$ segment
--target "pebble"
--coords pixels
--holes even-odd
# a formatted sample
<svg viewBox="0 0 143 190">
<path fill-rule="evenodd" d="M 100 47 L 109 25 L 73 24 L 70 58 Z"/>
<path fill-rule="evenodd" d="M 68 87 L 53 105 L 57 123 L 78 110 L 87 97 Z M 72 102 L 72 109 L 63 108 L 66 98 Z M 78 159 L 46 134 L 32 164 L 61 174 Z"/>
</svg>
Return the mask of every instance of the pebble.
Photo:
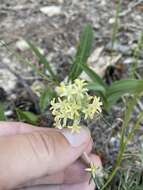
<svg viewBox="0 0 143 190">
<path fill-rule="evenodd" d="M 64 4 L 64 0 L 58 0 L 58 2 L 62 4 L 63 2 Z"/>
<path fill-rule="evenodd" d="M 16 80 L 15 76 L 5 69 L 1 69 L 3 70 L 0 70 L 0 87 L 4 89 L 5 91 L 9 93 L 13 88 L 14 90 L 14 88 L 16 84 Z"/>
<path fill-rule="evenodd" d="M 114 24 L 115 22 L 115 18 L 110 18 L 109 20 L 109 24 Z"/>
<path fill-rule="evenodd" d="M 133 63 L 134 59 L 133 61 L 133 58 L 129 57 L 124 60 L 124 64 L 129 64 Z"/>
<path fill-rule="evenodd" d="M 8 117 L 8 116 L 12 116 L 13 115 L 13 111 L 12 110 L 8 110 L 4 112 L 4 115 Z"/>
<path fill-rule="evenodd" d="M 72 46 L 72 47 L 69 48 L 67 52 L 67 55 L 74 56 L 76 53 L 76 48 Z"/>
<path fill-rule="evenodd" d="M 62 12 L 61 7 L 59 6 L 44 6 L 46 7 L 41 7 L 40 10 L 41 12 L 50 17 L 55 16 L 57 16 L 61 14 Z"/>
<path fill-rule="evenodd" d="M 123 54 L 124 56 L 124 54 L 129 55 L 131 54 L 131 47 L 127 46 L 128 45 L 123 45 L 117 42 L 115 42 L 113 48 L 114 50 Z M 113 43 L 109 42 L 106 47 L 107 50 L 111 50 L 112 48 L 112 44 Z"/>
<path fill-rule="evenodd" d="M 24 51 L 30 48 L 26 41 L 23 39 L 22 39 L 16 42 L 16 48 L 17 48 L 22 51 Z"/>
<path fill-rule="evenodd" d="M 111 145 L 115 148 L 119 148 L 119 139 L 115 137 L 111 137 L 110 142 Z"/>
</svg>

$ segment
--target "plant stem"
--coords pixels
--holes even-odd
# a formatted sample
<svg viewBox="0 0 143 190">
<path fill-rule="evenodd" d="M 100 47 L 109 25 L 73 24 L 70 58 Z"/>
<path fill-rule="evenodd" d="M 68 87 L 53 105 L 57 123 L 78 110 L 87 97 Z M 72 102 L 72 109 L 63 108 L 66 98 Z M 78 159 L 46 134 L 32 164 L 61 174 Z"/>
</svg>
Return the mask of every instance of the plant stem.
<svg viewBox="0 0 143 190">
<path fill-rule="evenodd" d="M 119 0 L 117 1 L 116 10 L 115 17 L 115 21 L 113 25 L 112 38 L 111 44 L 112 50 L 114 48 L 114 44 L 116 39 L 116 35 L 118 30 L 118 20 L 121 6 L 121 1 Z"/>
<path fill-rule="evenodd" d="M 139 59 L 141 51 L 143 48 L 143 32 L 142 32 L 138 41 L 137 46 L 133 51 L 133 56 L 134 62 L 131 66 L 131 73 L 130 77 L 133 78 L 137 77 L 136 76 L 136 71 L 138 64 Z"/>
<path fill-rule="evenodd" d="M 41 72 L 40 71 L 40 70 L 35 67 L 37 66 L 34 66 L 31 62 L 26 59 L 21 55 L 15 51 L 11 50 L 7 45 L 7 43 L 6 45 L 4 41 L 3 43 L 0 41 L 1 46 L 5 47 L 8 52 L 14 54 L 15 57 L 20 61 L 25 63 L 29 66 L 33 68 L 42 78 L 43 76 L 43 79 L 49 81 L 49 78 Z"/>
<path fill-rule="evenodd" d="M 138 97 L 138 95 L 135 95 L 133 98 L 133 100 L 128 102 L 127 108 L 125 112 L 124 120 L 121 133 L 120 147 L 117 157 L 114 168 L 113 169 L 113 170 L 110 175 L 107 181 L 101 189 L 102 190 L 104 190 L 112 180 L 119 168 L 121 163 L 122 159 L 126 146 L 128 142 L 129 141 L 126 141 L 124 140 L 126 135 L 126 131 L 128 127 L 131 115 L 135 105 L 136 105 Z"/>
</svg>

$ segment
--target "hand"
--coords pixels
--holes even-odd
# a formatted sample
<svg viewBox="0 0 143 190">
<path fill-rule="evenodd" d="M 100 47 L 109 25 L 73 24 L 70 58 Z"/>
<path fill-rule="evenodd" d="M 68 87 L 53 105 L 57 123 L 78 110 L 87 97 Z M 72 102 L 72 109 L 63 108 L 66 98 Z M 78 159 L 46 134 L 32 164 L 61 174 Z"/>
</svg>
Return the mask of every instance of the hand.
<svg viewBox="0 0 143 190">
<path fill-rule="evenodd" d="M 66 129 L 62 130 L 41 128 L 22 123 L 8 122 L 0 122 L 0 190 L 15 189 L 42 190 L 94 190 L 94 184 L 89 184 L 90 175 L 84 170 L 87 166 L 81 158 L 81 155 L 85 152 L 88 154 L 92 162 L 94 162 L 97 166 L 101 166 L 101 162 L 99 158 L 95 155 L 91 154 L 92 142 L 90 134 L 88 130 L 84 128 L 82 128 L 79 134 L 71 134 L 70 130 Z"/>
</svg>

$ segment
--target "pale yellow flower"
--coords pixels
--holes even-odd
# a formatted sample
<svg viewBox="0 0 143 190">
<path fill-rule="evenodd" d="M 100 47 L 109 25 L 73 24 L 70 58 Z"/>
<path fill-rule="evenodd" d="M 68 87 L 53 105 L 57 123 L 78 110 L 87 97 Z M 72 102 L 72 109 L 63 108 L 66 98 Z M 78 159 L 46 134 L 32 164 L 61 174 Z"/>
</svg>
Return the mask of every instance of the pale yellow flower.
<svg viewBox="0 0 143 190">
<path fill-rule="evenodd" d="M 40 97 L 42 92 L 44 91 L 45 87 L 43 83 L 39 81 L 36 81 L 32 84 L 31 88 L 34 93 L 39 97 Z"/>
<path fill-rule="evenodd" d="M 67 84 L 63 82 L 61 82 L 59 87 L 56 87 L 56 91 L 60 97 L 67 97 L 71 96 L 72 93 L 73 95 L 73 85 L 69 83 L 70 84 Z"/>
<path fill-rule="evenodd" d="M 78 79 L 74 79 L 76 80 L 74 81 L 76 86 L 81 89 L 84 89 L 84 91 L 88 89 L 84 87 L 88 84 L 87 83 L 85 80 Z"/>
<path fill-rule="evenodd" d="M 90 167 L 85 169 L 85 171 L 90 172 L 93 178 L 97 177 L 96 176 L 97 168 L 95 164 L 91 162 L 90 165 Z"/>
<path fill-rule="evenodd" d="M 54 126 L 59 129 L 62 129 L 63 127 L 61 124 L 61 120 L 57 115 L 54 119 L 55 121 Z"/>
<path fill-rule="evenodd" d="M 79 98 L 80 96 L 80 98 L 84 97 L 85 92 L 86 92 L 89 90 L 85 87 L 87 84 L 84 80 L 76 79 L 73 84 L 70 83 L 66 84 L 65 82 L 61 82 L 60 86 L 55 88 L 57 89 L 56 90 L 59 96 L 62 97 L 68 97 L 66 98 L 70 99 L 74 96 L 72 95 L 76 95 L 77 97 L 77 93 Z"/>
<path fill-rule="evenodd" d="M 83 108 L 83 112 L 85 115 L 85 119 L 89 118 L 92 119 L 93 119 L 93 118 L 95 114 L 96 113 L 100 113 L 102 109 L 101 110 L 102 102 L 101 103 L 100 98 L 95 96 L 94 98 L 93 96 L 93 100 L 91 104 L 90 102 L 88 106 L 87 104 L 87 106 L 84 110 Z"/>
<path fill-rule="evenodd" d="M 101 111 L 102 102 L 100 102 L 100 98 L 88 95 L 88 89 L 86 88 L 87 84 L 84 80 L 77 79 L 72 83 L 68 83 L 62 82 L 59 87 L 55 88 L 58 94 L 58 98 L 56 99 L 54 98 L 51 102 L 51 107 L 52 113 L 55 117 L 55 121 L 54 125 L 60 129 L 65 127 L 70 128 L 72 132 L 79 132 L 81 127 L 80 125 L 81 117 L 84 116 L 84 120 L 88 118 L 93 119 L 95 113 L 100 113 Z M 72 126 L 69 126 L 69 120 L 72 124 Z"/>
<path fill-rule="evenodd" d="M 92 105 L 96 107 L 96 111 L 99 113 L 101 113 L 102 110 L 101 107 L 103 105 L 101 101 L 100 102 L 100 97 L 96 97 L 95 95 Z"/>
<path fill-rule="evenodd" d="M 77 96 L 76 97 L 76 99 L 80 99 L 84 98 L 84 97 L 86 94 L 88 90 L 86 87 L 87 83 L 83 80 L 77 79 L 74 81 L 73 88 L 73 95 Z"/>
<path fill-rule="evenodd" d="M 80 133 L 81 126 L 75 124 L 71 126 L 68 126 L 69 129 L 71 129 L 71 133 Z"/>
</svg>

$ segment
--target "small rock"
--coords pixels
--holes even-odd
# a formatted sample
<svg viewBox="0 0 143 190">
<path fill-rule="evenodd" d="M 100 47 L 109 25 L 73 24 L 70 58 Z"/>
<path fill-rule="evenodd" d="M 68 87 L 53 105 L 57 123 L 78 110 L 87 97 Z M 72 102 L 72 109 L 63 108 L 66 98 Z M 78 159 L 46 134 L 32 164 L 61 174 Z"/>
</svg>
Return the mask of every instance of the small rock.
<svg viewBox="0 0 143 190">
<path fill-rule="evenodd" d="M 58 2 L 62 4 L 63 2 L 64 4 L 64 0 L 58 0 Z"/>
<path fill-rule="evenodd" d="M 110 140 L 111 147 L 112 146 L 115 148 L 119 148 L 119 139 L 117 137 L 112 137 Z"/>
<path fill-rule="evenodd" d="M 46 7 L 41 7 L 40 10 L 41 12 L 50 17 L 55 16 L 57 16 L 61 14 L 62 12 L 61 7 L 59 6 L 44 6 Z"/>
<path fill-rule="evenodd" d="M 0 71 L 0 85 L 8 94 L 13 88 L 14 90 L 14 88 L 16 84 L 16 80 L 15 76 L 8 71 L 6 70 L 8 69 L 3 69 L 1 70 Z"/>
<path fill-rule="evenodd" d="M 99 0 L 99 3 L 102 5 L 100 6 L 105 6 L 107 4 L 106 0 Z"/>
<path fill-rule="evenodd" d="M 101 47 L 97 47 L 93 52 L 88 59 L 89 64 L 90 63 L 93 63 L 97 61 L 99 60 L 97 59 L 99 59 L 101 54 L 103 51 L 104 47 L 102 45 Z"/>
<path fill-rule="evenodd" d="M 17 48 L 22 51 L 24 51 L 30 48 L 26 41 L 22 39 L 16 42 L 16 48 Z"/>
<path fill-rule="evenodd" d="M 72 46 L 72 47 L 69 48 L 67 52 L 67 55 L 74 56 L 76 53 L 76 48 Z"/>
<path fill-rule="evenodd" d="M 133 63 L 134 59 L 133 61 L 133 58 L 128 57 L 128 58 L 124 60 L 124 64 L 129 64 Z"/>
<path fill-rule="evenodd" d="M 4 112 L 4 115 L 8 117 L 12 115 L 13 115 L 13 111 L 12 110 L 8 110 Z"/>
<path fill-rule="evenodd" d="M 127 45 L 120 44 L 119 42 L 115 42 L 113 46 L 113 50 L 114 50 L 123 54 L 124 55 L 130 55 L 131 53 L 131 47 L 130 47 Z M 108 50 L 112 50 L 112 43 L 110 42 L 106 45 L 105 49 Z"/>
<path fill-rule="evenodd" d="M 109 24 L 114 24 L 115 22 L 115 18 L 110 18 L 109 20 Z"/>
</svg>

